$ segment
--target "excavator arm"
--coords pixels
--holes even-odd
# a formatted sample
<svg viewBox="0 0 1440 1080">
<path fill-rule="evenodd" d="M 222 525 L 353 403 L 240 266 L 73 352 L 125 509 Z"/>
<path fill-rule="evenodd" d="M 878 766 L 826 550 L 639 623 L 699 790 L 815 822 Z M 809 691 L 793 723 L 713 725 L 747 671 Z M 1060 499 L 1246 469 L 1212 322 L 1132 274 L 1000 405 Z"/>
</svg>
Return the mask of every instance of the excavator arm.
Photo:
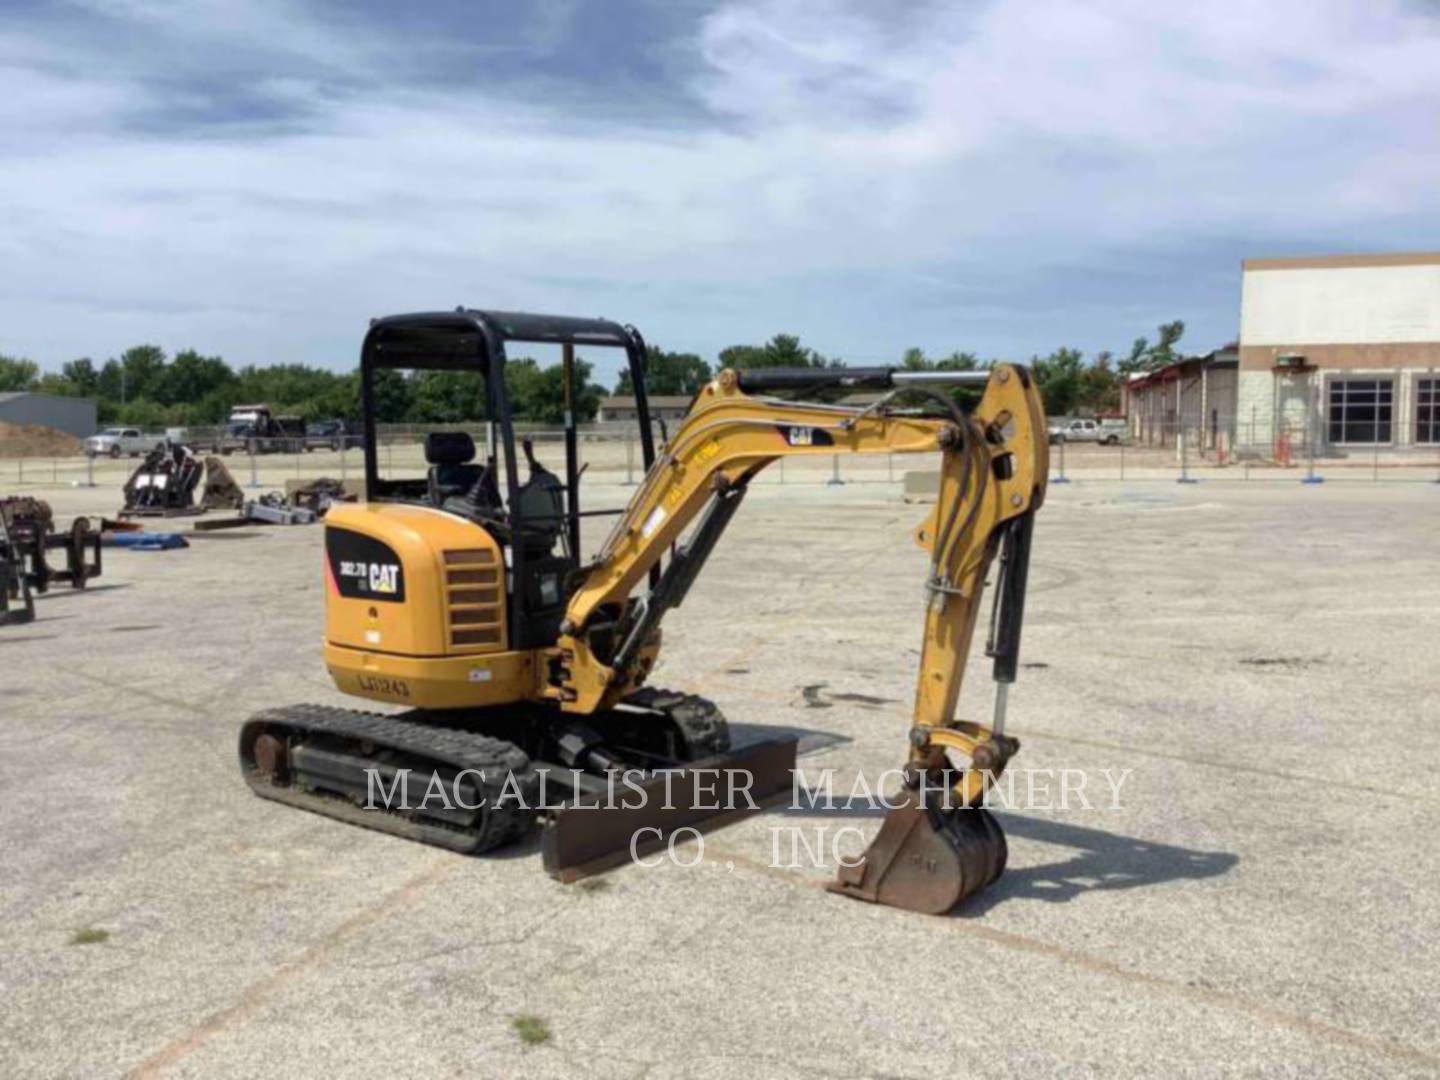
<svg viewBox="0 0 1440 1080">
<path fill-rule="evenodd" d="M 656 654 L 663 615 L 680 604 L 757 473 L 779 458 L 844 454 L 933 453 L 940 457 L 939 491 L 934 508 L 913 536 L 929 554 L 923 643 L 907 761 L 905 806 L 891 813 L 865 860 L 843 872 L 837 891 L 919 910 L 942 910 L 997 877 L 1004 862 L 1004 838 L 979 803 L 1019 745 L 1003 733 L 1006 688 L 1015 676 L 1033 515 L 1043 500 L 1047 463 L 1043 406 L 1026 368 L 1005 363 L 983 372 L 901 372 L 888 369 L 738 372 L 726 370 L 704 388 L 665 446 L 595 559 L 573 590 L 556 648 L 549 657 L 549 693 L 566 711 L 585 714 L 609 707 L 643 683 Z M 1000 565 L 987 650 L 995 660 L 996 710 L 990 726 L 954 718 L 989 571 L 998 556 Z M 865 409 L 760 397 L 768 389 L 833 386 L 892 391 Z M 940 389 L 948 383 L 984 386 L 980 403 L 966 415 Z M 906 388 L 920 391 L 937 407 L 920 414 L 894 402 Z M 631 598 L 648 575 L 649 591 Z"/>
</svg>

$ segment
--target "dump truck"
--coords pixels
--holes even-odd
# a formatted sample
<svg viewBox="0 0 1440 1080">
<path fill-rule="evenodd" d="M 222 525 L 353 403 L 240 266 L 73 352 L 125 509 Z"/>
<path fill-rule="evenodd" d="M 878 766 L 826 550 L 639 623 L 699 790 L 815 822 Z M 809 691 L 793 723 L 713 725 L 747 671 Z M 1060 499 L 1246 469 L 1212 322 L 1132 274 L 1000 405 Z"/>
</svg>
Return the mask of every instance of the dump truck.
<svg viewBox="0 0 1440 1080">
<path fill-rule="evenodd" d="M 235 406 L 211 449 L 223 455 L 239 452 L 251 454 L 278 453 L 296 453 L 310 449 L 306 436 L 307 425 L 304 417 L 277 415 L 265 404 Z"/>
</svg>

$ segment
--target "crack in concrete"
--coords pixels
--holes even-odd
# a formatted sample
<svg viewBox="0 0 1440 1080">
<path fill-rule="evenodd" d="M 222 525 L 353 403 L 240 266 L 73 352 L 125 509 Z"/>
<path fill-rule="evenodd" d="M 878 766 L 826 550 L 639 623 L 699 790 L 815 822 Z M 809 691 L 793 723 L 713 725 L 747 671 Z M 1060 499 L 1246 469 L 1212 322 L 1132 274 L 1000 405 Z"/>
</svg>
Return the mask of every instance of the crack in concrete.
<svg viewBox="0 0 1440 1080">
<path fill-rule="evenodd" d="M 175 1039 L 125 1073 L 128 1080 L 147 1080 L 158 1075 L 194 1052 L 215 1036 L 249 1019 L 277 992 L 326 961 L 352 938 L 387 915 L 408 904 L 421 892 L 434 885 L 459 865 L 461 860 L 441 856 L 423 870 L 381 898 L 379 902 L 352 915 L 303 951 L 298 957 L 248 985 L 230 1005 L 212 1013 L 183 1035 Z"/>
<path fill-rule="evenodd" d="M 1348 1046 L 1433 1067 L 1440 1066 L 1440 1055 L 1378 1036 L 1369 1035 L 1282 1010 L 1241 995 L 1197 987 L 1181 981 L 1133 969 L 1078 950 L 977 923 L 953 919 L 930 919 L 926 920 L 945 931 L 979 937 L 999 946 L 1059 961 L 1134 984 L 1168 992 L 1199 1003 L 1243 1013 L 1287 1029 Z M 703 861 L 723 867 L 728 863 L 794 886 L 823 890 L 826 883 L 784 871 L 744 855 L 708 846 Z M 908 913 L 895 912 L 896 917 L 907 917 Z"/>
</svg>

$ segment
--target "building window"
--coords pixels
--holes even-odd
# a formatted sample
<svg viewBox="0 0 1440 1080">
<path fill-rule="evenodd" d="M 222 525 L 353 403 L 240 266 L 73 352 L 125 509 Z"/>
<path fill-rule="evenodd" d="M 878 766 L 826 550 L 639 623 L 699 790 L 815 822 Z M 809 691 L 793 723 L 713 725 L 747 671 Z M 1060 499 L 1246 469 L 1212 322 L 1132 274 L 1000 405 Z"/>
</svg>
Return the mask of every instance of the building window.
<svg viewBox="0 0 1440 1080">
<path fill-rule="evenodd" d="M 1336 379 L 1329 383 L 1328 422 L 1328 437 L 1331 444 L 1383 444 L 1392 442 L 1393 383 L 1388 379 Z"/>
<path fill-rule="evenodd" d="M 1416 419 L 1415 442 L 1429 444 L 1440 443 L 1440 378 L 1417 379 L 1415 384 L 1417 408 Z"/>
</svg>

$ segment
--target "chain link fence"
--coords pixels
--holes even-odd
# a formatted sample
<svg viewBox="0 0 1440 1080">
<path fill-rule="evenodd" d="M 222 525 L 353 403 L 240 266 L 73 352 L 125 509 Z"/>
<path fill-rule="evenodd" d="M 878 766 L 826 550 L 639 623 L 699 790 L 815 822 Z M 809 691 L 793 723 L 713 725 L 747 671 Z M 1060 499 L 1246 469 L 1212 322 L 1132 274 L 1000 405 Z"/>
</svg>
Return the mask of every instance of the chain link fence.
<svg viewBox="0 0 1440 1080">
<path fill-rule="evenodd" d="M 1367 441 L 1339 442 L 1318 415 L 1267 418 L 1256 410 L 1241 418 L 1213 413 L 1207 418 L 1135 420 L 1123 431 L 1104 431 L 1097 440 L 1051 439 L 1050 464 L 1051 480 L 1202 481 L 1289 481 L 1440 482 L 1440 442 L 1413 441 L 1397 422 L 1362 431 Z"/>
<path fill-rule="evenodd" d="M 243 488 L 281 488 L 288 479 L 334 478 L 344 480 L 363 476 L 365 459 L 358 438 L 304 440 L 295 438 L 233 440 L 222 444 L 186 433 L 185 444 L 201 457 L 217 456 Z M 0 491 L 38 487 L 111 488 L 118 491 L 143 462 L 144 454 L 74 456 L 21 456 L 0 458 Z M 934 467 L 923 455 L 841 455 L 782 459 L 760 474 L 756 484 L 805 484 L 898 483 L 907 469 Z M 581 467 L 589 484 L 633 486 L 644 476 L 643 451 L 635 428 L 582 428 L 577 439 Z M 477 444 L 477 460 L 494 454 L 486 427 L 470 425 L 384 425 L 377 433 L 377 465 L 381 475 L 391 479 L 424 478 L 428 468 L 423 449 L 423 435 L 431 430 L 468 431 Z M 556 427 L 517 429 L 517 441 L 528 439 L 538 462 L 563 477 L 565 465 L 564 432 Z M 655 446 L 663 445 L 662 434 L 656 431 Z M 522 456 L 519 464 L 523 477 L 527 472 Z"/>
<path fill-rule="evenodd" d="M 1335 444 L 1319 424 L 1297 419 L 1270 424 L 1255 416 L 1240 418 L 1212 416 L 1203 423 L 1148 420 L 1119 432 L 1108 428 L 1097 442 L 1062 438 L 1050 444 L 1050 480 L 1059 483 L 1088 480 L 1211 482 L 1290 481 L 1440 482 L 1440 444 L 1403 441 Z M 278 488 L 288 479 L 357 478 L 363 474 L 363 454 L 354 435 L 341 439 L 247 439 L 243 444 L 215 446 L 202 438 L 186 440 L 198 454 L 219 456 L 243 488 Z M 756 484 L 899 484 L 907 472 L 935 470 L 935 458 L 921 454 L 840 454 L 783 458 L 757 476 Z M 108 487 L 118 490 L 141 463 L 142 455 L 88 457 L 80 454 L 62 457 L 21 456 L 0 458 L 0 491 L 41 487 Z M 588 484 L 634 486 L 644 473 L 643 456 L 635 429 L 596 426 L 580 430 L 577 443 Z M 423 434 L 432 430 L 467 430 L 476 440 L 478 457 L 489 456 L 486 427 L 469 425 L 385 425 L 377 435 L 379 471 L 389 478 L 425 477 Z M 531 442 L 537 460 L 556 473 L 564 473 L 564 435 L 561 429 L 536 427 L 516 433 Z"/>
</svg>

